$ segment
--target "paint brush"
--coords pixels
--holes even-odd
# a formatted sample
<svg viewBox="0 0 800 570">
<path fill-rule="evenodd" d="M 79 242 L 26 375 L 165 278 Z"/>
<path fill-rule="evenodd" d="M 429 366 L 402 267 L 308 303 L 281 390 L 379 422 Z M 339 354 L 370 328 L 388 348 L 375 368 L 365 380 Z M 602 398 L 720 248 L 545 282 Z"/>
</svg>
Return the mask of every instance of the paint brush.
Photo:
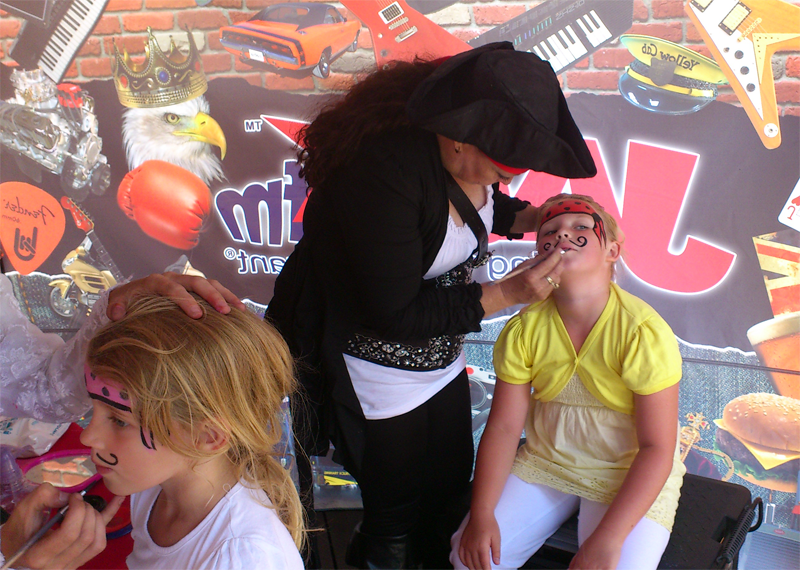
<svg viewBox="0 0 800 570">
<path fill-rule="evenodd" d="M 65 505 L 49 520 L 29 540 L 24 543 L 16 553 L 7 560 L 0 570 L 7 570 L 37 542 L 55 525 L 61 522 L 64 518 L 68 509 L 69 505 Z M 80 492 L 80 495 L 83 496 L 96 485 L 99 480 L 95 480 Z"/>
</svg>

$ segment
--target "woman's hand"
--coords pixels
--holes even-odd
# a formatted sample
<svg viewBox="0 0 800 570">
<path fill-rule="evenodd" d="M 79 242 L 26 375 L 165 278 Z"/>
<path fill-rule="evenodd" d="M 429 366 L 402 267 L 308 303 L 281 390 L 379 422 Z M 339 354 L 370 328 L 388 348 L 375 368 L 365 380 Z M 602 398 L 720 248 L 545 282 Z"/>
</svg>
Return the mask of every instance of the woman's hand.
<svg viewBox="0 0 800 570">
<path fill-rule="evenodd" d="M 598 536 L 598 533 L 593 533 L 581 546 L 571 562 L 569 568 L 571 570 L 615 570 L 620 560 L 623 541 L 615 540 L 614 537 L 608 537 Z"/>
<path fill-rule="evenodd" d="M 138 279 L 113 289 L 109 296 L 107 315 L 111 320 L 118 320 L 125 316 L 127 304 L 135 297 L 143 293 L 153 293 L 174 299 L 177 304 L 191 317 L 199 319 L 202 315 L 202 310 L 189 292 L 194 292 L 208 302 L 221 313 L 226 314 L 231 311 L 231 307 L 246 311 L 245 305 L 229 290 L 213 279 L 209 280 L 199 276 L 185 275 L 172 272 L 167 272 L 162 274 L 152 274 L 144 278 Z"/>
<path fill-rule="evenodd" d="M 543 300 L 549 296 L 557 287 L 560 281 L 562 256 L 559 250 L 554 249 L 550 252 L 525 261 L 504 278 L 492 283 L 483 284 L 483 295 L 481 299 L 481 303 L 487 316 L 507 307 L 520 304 L 529 304 Z"/>
<path fill-rule="evenodd" d="M 471 513 L 468 523 L 461 537 L 458 554 L 463 564 L 472 570 L 491 569 L 491 561 L 497 566 L 500 562 L 500 532 L 498 524 L 493 514 L 488 514 L 484 516 L 475 516 Z"/>
<path fill-rule="evenodd" d="M 8 521 L 2 527 L 2 552 L 6 558 L 13 556 L 25 542 L 47 522 L 49 509 L 62 507 L 69 501 L 69 508 L 60 526 L 43 537 L 13 564 L 17 567 L 60 569 L 73 569 L 83 565 L 105 549 L 106 543 L 106 526 L 122 504 L 124 497 L 114 497 L 102 512 L 98 513 L 78 494 L 67 495 L 46 482 L 41 485 L 16 506 Z"/>
<path fill-rule="evenodd" d="M 514 270 L 516 273 L 499 284 L 503 290 L 503 295 L 512 301 L 512 305 L 521 303 L 528 304 L 546 299 L 559 286 L 560 276 L 563 269 L 561 265 L 562 255 L 559 250 L 554 250 L 549 253 L 537 256 L 522 263 Z"/>
</svg>

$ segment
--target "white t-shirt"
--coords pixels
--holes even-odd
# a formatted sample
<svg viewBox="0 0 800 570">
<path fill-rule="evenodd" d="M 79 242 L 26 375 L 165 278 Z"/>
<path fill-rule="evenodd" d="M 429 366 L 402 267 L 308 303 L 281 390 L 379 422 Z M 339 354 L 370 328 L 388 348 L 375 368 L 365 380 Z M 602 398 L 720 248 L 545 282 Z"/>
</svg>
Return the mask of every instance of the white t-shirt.
<svg viewBox="0 0 800 570">
<path fill-rule="evenodd" d="M 344 359 L 355 391 L 366 419 L 375 420 L 396 417 L 417 408 L 435 395 L 451 382 L 466 367 L 466 358 L 463 350 L 459 357 L 446 368 L 426 371 L 411 371 L 383 366 L 345 354 Z M 476 237 L 468 225 L 457 226 L 452 218 L 448 217 L 447 233 L 443 243 L 430 269 L 424 278 L 429 279 L 442 275 L 465 261 L 478 245 Z M 492 230 L 494 209 L 491 187 L 486 187 L 487 201 L 478 212 L 489 234 Z"/>
<path fill-rule="evenodd" d="M 173 546 L 161 547 L 155 544 L 149 534 L 147 526 L 151 510 L 162 489 L 158 486 L 131 496 L 131 511 L 133 550 L 126 560 L 129 570 L 160 569 L 168 570 L 183 569 L 239 569 L 302 570 L 304 566 L 297 548 L 288 531 L 273 509 L 265 506 L 268 500 L 263 490 L 252 490 L 239 483 L 219 502 L 200 524 Z"/>
</svg>

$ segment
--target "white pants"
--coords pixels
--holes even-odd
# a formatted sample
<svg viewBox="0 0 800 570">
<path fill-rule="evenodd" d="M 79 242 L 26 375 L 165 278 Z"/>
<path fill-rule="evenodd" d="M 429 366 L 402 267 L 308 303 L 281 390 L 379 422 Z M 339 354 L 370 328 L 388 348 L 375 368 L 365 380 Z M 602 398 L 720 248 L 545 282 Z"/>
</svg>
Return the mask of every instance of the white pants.
<svg viewBox="0 0 800 570">
<path fill-rule="evenodd" d="M 499 526 L 501 537 L 500 565 L 496 566 L 492 562 L 492 568 L 519 568 L 537 551 L 552 534 L 579 509 L 578 538 L 579 546 L 587 539 L 599 524 L 609 505 L 603 504 L 560 492 L 543 485 L 526 483 L 514 475 L 510 475 L 495 511 L 495 516 Z M 656 569 L 670 537 L 670 531 L 648 518 L 642 518 L 627 537 L 623 545 L 621 557 L 617 569 Z M 451 539 L 452 550 L 449 558 L 455 569 L 466 569 L 458 554 L 461 536 L 469 519 L 469 514 Z"/>
</svg>

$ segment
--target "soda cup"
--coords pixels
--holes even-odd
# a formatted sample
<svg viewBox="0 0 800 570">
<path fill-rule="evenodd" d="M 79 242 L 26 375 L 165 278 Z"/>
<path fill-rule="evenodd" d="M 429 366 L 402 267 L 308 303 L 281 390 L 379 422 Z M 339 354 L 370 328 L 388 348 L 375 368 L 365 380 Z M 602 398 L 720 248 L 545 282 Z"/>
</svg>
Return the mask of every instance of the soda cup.
<svg viewBox="0 0 800 570">
<path fill-rule="evenodd" d="M 769 371 L 770 379 L 777 393 L 783 396 L 800 399 L 800 311 L 781 315 L 753 326 L 747 331 L 748 338 L 763 365 L 770 368 L 785 370 L 788 372 Z"/>
</svg>

